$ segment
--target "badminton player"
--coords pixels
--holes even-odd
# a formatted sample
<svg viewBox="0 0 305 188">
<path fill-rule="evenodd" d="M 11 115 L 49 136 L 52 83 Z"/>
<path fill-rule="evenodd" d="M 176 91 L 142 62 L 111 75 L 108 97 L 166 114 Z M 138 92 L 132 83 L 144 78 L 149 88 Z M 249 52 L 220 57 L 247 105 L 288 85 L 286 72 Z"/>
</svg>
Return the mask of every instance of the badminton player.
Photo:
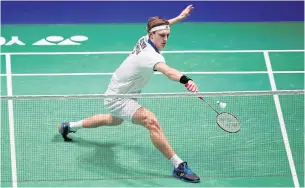
<svg viewBox="0 0 305 188">
<path fill-rule="evenodd" d="M 171 26 L 187 17 L 194 7 L 189 5 L 176 17 L 168 20 L 158 17 L 154 17 L 150 18 L 147 24 L 147 35 L 139 38 L 132 52 L 122 63 L 113 74 L 105 94 L 139 94 L 155 71 L 159 71 L 175 82 L 180 82 L 184 87 L 187 82 L 187 89 L 191 92 L 197 92 L 198 88 L 194 81 L 177 70 L 168 66 L 160 51 L 164 48 L 169 38 Z M 163 132 L 160 124 L 156 116 L 146 108 L 140 105 L 135 99 L 127 98 L 105 98 L 104 103 L 105 107 L 109 110 L 110 114 L 98 114 L 76 122 L 66 122 L 58 124 L 58 129 L 65 141 L 73 140 L 67 136 L 70 132 L 75 132 L 81 128 L 96 128 L 102 126 L 114 126 L 122 124 L 126 120 L 138 125 L 141 125 L 148 129 L 152 143 L 173 165 L 174 169 L 172 175 L 187 182 L 199 182 L 200 178 L 189 168 L 187 162 L 181 159 L 175 152 L 168 142 Z"/>
</svg>

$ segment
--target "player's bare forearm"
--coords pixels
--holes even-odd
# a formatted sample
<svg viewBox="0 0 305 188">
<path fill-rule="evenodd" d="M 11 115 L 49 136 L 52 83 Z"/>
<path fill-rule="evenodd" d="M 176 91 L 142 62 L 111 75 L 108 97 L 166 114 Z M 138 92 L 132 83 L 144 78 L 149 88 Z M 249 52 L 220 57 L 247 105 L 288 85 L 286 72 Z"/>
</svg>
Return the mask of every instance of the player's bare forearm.
<svg viewBox="0 0 305 188">
<path fill-rule="evenodd" d="M 156 70 L 162 73 L 172 80 L 177 81 L 179 81 L 181 77 L 183 74 L 179 71 L 175 69 L 170 67 L 165 63 L 159 63 L 155 65 L 155 70 Z"/>
<path fill-rule="evenodd" d="M 165 74 L 168 78 L 174 81 L 177 81 L 178 82 L 183 74 L 179 71 L 173 68 L 170 68 Z"/>
<path fill-rule="evenodd" d="M 162 72 L 165 75 L 170 79 L 174 81 L 179 82 L 185 84 L 187 83 L 188 85 L 186 87 L 189 91 L 193 92 L 197 92 L 198 90 L 198 88 L 196 84 L 189 78 L 179 71 L 175 69 L 170 67 L 164 63 L 159 63 L 155 65 L 155 70 Z"/>
<path fill-rule="evenodd" d="M 169 20 L 168 20 L 170 25 L 172 25 L 182 20 L 182 19 L 184 19 L 179 16 L 178 16 L 174 18 L 173 18 Z"/>
<path fill-rule="evenodd" d="M 190 15 L 190 13 L 194 7 L 192 6 L 194 5 L 188 5 L 179 15 L 173 18 L 168 20 L 170 25 L 172 25 L 184 19 Z"/>
</svg>

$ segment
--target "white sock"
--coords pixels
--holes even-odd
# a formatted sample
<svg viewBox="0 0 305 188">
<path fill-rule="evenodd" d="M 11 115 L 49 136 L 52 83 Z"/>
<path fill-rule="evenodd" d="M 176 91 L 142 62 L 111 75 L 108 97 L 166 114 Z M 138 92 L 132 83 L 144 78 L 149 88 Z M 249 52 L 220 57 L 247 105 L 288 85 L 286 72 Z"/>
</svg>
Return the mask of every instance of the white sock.
<svg viewBox="0 0 305 188">
<path fill-rule="evenodd" d="M 82 128 L 82 126 L 83 120 L 79 120 L 81 121 L 74 122 L 70 122 L 70 128 L 72 131 L 76 131 L 78 129 Z"/>
<path fill-rule="evenodd" d="M 170 160 L 173 164 L 176 169 L 179 165 L 179 164 L 183 162 L 179 157 L 175 154 Z"/>
</svg>

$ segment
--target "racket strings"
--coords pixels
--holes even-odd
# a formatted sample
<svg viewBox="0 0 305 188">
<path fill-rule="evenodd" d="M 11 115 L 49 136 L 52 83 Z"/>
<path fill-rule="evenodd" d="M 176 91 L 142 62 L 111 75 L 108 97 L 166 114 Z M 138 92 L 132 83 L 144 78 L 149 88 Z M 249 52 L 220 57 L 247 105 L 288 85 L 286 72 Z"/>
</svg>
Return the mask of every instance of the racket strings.
<svg viewBox="0 0 305 188">
<path fill-rule="evenodd" d="M 240 129 L 240 123 L 238 119 L 233 115 L 228 113 L 220 113 L 217 117 L 217 123 L 220 127 L 229 132 L 238 132 Z"/>
</svg>

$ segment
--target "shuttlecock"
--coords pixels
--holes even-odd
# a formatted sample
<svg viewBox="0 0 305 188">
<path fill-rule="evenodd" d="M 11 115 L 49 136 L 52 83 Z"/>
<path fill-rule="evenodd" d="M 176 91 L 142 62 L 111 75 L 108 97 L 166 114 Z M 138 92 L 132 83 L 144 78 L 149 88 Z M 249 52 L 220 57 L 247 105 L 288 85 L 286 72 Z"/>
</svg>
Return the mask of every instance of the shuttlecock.
<svg viewBox="0 0 305 188">
<path fill-rule="evenodd" d="M 225 103 L 218 101 L 217 100 L 217 105 L 218 103 L 219 107 L 223 109 L 226 108 L 226 103 Z"/>
</svg>

